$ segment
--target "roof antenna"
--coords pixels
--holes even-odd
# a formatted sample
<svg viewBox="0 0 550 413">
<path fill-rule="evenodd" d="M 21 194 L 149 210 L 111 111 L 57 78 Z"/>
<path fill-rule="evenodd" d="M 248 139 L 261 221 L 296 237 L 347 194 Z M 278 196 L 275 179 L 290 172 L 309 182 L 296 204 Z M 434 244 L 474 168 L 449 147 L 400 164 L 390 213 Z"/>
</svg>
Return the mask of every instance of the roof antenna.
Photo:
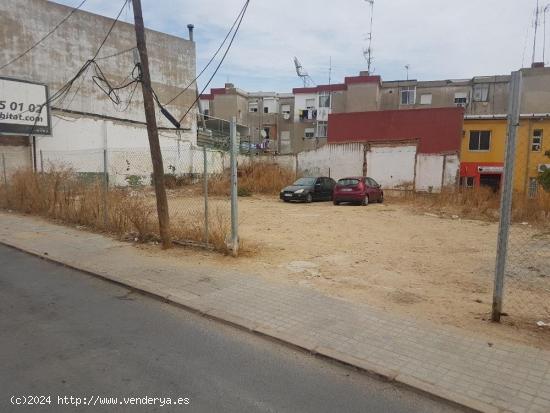
<svg viewBox="0 0 550 413">
<path fill-rule="evenodd" d="M 367 62 L 367 69 L 370 76 L 371 72 L 371 67 L 373 62 L 372 49 L 373 26 L 373 16 L 374 4 L 374 0 L 364 0 L 370 4 L 370 30 L 367 37 L 368 45 L 367 49 L 363 49 L 363 55 Z"/>
<path fill-rule="evenodd" d="M 297 75 L 301 78 L 303 82 L 303 86 L 306 87 L 309 85 L 313 86 L 314 84 L 313 80 L 312 79 L 309 75 L 304 69 L 297 57 L 294 57 L 294 62 Z"/>
</svg>

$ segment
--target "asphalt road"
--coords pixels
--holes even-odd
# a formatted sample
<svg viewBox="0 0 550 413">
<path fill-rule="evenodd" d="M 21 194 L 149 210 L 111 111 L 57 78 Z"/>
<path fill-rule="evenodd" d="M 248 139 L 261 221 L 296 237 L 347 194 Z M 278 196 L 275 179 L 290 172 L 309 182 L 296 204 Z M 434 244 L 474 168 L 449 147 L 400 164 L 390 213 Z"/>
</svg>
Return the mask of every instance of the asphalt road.
<svg viewBox="0 0 550 413">
<path fill-rule="evenodd" d="M 109 397 L 116 397 L 116 411 L 265 412 L 454 412 L 463 411 L 414 392 L 375 379 L 349 368 L 335 364 L 157 301 L 83 273 L 60 266 L 0 245 L 0 412 L 115 411 L 114 406 L 99 405 Z M 138 397 L 143 404 L 145 397 L 169 398 L 184 404 L 160 406 L 160 398 L 155 405 L 126 405 L 124 398 Z M 29 395 L 44 396 L 30 401 L 47 403 L 49 394 L 51 404 L 33 405 L 11 405 L 10 398 L 17 395 L 20 403 Z M 75 403 L 96 403 L 94 407 L 70 404 L 70 395 Z"/>
</svg>

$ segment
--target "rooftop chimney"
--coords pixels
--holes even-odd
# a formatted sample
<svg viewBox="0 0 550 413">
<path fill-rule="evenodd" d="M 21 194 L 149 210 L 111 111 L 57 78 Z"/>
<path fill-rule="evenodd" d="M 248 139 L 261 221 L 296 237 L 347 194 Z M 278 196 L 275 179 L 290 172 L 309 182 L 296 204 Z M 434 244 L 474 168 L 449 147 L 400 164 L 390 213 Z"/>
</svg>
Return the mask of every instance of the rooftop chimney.
<svg viewBox="0 0 550 413">
<path fill-rule="evenodd" d="M 232 83 L 225 83 L 225 89 L 229 89 L 234 88 L 234 84 Z"/>
<path fill-rule="evenodd" d="M 194 32 L 194 25 L 192 24 L 188 24 L 187 26 L 189 33 L 189 39 L 190 41 L 194 41 L 193 30 Z"/>
<path fill-rule="evenodd" d="M 531 68 L 544 68 L 545 66 L 544 62 L 533 62 L 531 66 Z"/>
<path fill-rule="evenodd" d="M 359 74 L 361 76 L 368 76 L 370 75 L 369 71 L 360 71 Z"/>
</svg>

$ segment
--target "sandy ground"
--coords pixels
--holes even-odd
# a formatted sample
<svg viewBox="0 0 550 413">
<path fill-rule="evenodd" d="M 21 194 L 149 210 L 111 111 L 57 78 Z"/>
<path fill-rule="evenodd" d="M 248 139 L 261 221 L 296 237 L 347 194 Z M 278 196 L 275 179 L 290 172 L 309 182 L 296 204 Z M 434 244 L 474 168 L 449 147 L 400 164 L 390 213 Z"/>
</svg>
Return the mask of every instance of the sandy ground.
<svg viewBox="0 0 550 413">
<path fill-rule="evenodd" d="M 256 273 L 274 280 L 304 285 L 353 302 L 365 303 L 398 314 L 416 317 L 438 323 L 459 327 L 473 333 L 486 335 L 488 339 L 507 339 L 550 349 L 550 327 L 536 327 L 537 320 L 550 321 L 550 235 L 525 225 L 516 232 L 522 236 L 513 239 L 512 246 L 534 249 L 529 259 L 520 263 L 514 262 L 513 273 L 507 278 L 505 310 L 508 314 L 501 325 L 489 323 L 496 245 L 497 223 L 437 217 L 414 209 L 409 206 L 388 201 L 384 204 L 372 204 L 366 207 L 342 205 L 337 207 L 327 202 L 308 204 L 283 203 L 274 197 L 261 197 L 239 198 L 240 233 L 245 252 L 237 259 L 203 251 L 177 249 L 164 253 L 176 259 L 191 260 L 209 265 Z M 178 207 L 183 202 L 191 202 L 198 207 L 199 200 L 178 201 Z M 227 200 L 216 203 L 228 211 Z"/>
</svg>

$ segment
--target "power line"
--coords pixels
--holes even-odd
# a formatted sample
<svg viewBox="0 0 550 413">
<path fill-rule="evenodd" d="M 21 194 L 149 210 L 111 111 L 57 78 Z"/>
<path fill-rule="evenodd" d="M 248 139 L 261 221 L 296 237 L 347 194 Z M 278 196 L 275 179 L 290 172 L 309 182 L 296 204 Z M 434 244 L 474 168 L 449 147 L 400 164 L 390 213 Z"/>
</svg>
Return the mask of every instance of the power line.
<svg viewBox="0 0 550 413">
<path fill-rule="evenodd" d="M 64 18 L 51 30 L 44 36 L 29 48 L 16 57 L 6 63 L 0 67 L 0 70 L 2 70 L 9 65 L 13 63 L 21 58 L 31 51 L 50 36 L 52 34 L 67 20 L 78 10 L 82 7 L 87 0 L 82 0 L 80 4 L 76 7 L 72 9 L 70 13 Z"/>
<path fill-rule="evenodd" d="M 29 138 L 33 133 L 35 128 L 38 121 L 40 115 L 45 105 L 48 105 L 52 102 L 56 100 L 69 93 L 70 90 L 76 80 L 86 71 L 92 63 L 97 65 L 94 60 L 100 52 L 107 40 L 115 26 L 121 15 L 128 1 L 129 0 L 124 0 L 121 8 L 119 12 L 110 27 L 107 33 L 91 59 L 88 59 L 84 64 L 77 72 L 75 76 L 68 81 L 55 93 L 45 102 L 41 105 L 30 132 L 29 133 Z M 21 113 L 28 112 L 26 111 Z"/>
<path fill-rule="evenodd" d="M 118 56 L 132 51 L 138 48 L 134 47 L 136 46 L 129 48 L 112 54 L 95 58 L 96 61 L 103 60 Z"/>
<path fill-rule="evenodd" d="M 180 96 L 192 86 L 205 71 L 210 65 L 216 57 L 229 37 L 236 25 L 239 20 L 244 13 L 247 7 L 249 1 L 247 0 L 240 11 L 229 30 L 218 48 L 214 54 L 200 72 L 188 85 L 175 96 L 167 102 L 166 102 L 164 106 L 168 105 Z"/>
<path fill-rule="evenodd" d="M 204 87 L 190 106 L 184 114 L 179 120 L 180 125 L 182 121 L 196 104 L 215 76 L 223 63 L 230 49 L 239 30 L 241 24 L 245 15 L 250 0 L 246 0 L 246 1 L 237 26 L 225 51 L 222 57 L 215 70 Z"/>
</svg>

